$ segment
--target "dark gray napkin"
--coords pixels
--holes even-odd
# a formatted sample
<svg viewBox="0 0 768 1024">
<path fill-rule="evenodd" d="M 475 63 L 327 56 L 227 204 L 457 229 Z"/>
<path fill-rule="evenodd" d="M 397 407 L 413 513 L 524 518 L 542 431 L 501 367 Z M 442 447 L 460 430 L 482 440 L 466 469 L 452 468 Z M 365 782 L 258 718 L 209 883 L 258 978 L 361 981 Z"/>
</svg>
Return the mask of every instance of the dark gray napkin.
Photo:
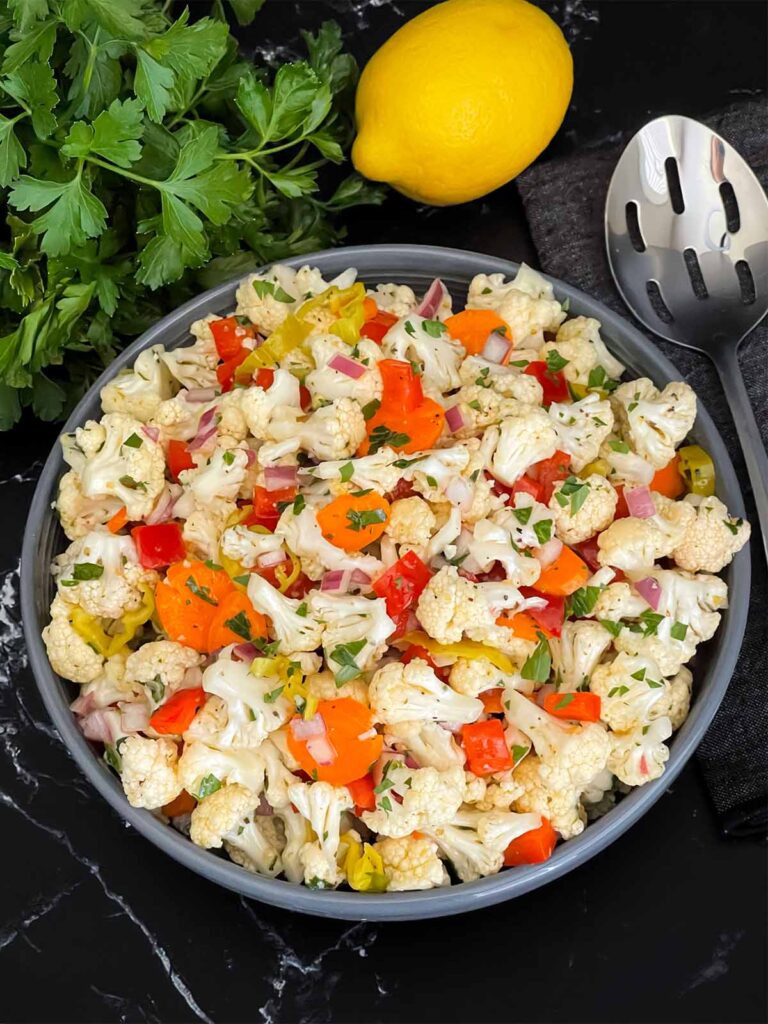
<svg viewBox="0 0 768 1024">
<path fill-rule="evenodd" d="M 715 421 L 731 454 L 744 492 L 748 515 L 753 525 L 753 577 L 750 615 L 739 662 L 721 708 L 698 750 L 698 757 L 723 828 L 729 835 L 753 835 L 766 833 L 768 798 L 768 649 L 766 568 L 748 480 L 737 436 L 715 369 L 705 356 L 647 335 L 679 368 Z M 516 180 L 542 269 L 584 290 L 632 319 L 615 288 L 604 251 L 603 214 L 608 182 L 629 134 L 616 146 L 580 150 L 575 154 L 533 166 Z M 768 119 L 764 103 L 748 100 L 708 117 L 705 122 L 732 144 L 746 158 L 765 188 L 768 183 Z M 763 321 L 740 350 L 741 365 L 764 442 L 768 444 L 768 325 Z"/>
</svg>

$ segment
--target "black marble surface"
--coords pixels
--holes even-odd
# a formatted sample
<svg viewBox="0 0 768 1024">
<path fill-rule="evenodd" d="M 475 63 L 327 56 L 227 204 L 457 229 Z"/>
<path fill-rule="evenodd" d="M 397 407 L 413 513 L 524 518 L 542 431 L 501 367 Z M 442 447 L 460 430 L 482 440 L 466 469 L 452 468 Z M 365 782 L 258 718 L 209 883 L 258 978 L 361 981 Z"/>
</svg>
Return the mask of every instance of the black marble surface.
<svg viewBox="0 0 768 1024">
<path fill-rule="evenodd" d="M 649 814 L 610 848 L 573 873 L 521 899 L 458 919 L 393 925 L 351 924 L 304 918 L 243 900 L 180 868 L 122 823 L 83 779 L 47 720 L 26 663 L 18 612 L 18 557 L 28 501 L 55 430 L 27 424 L 1 439 L 0 452 L 0 806 L 3 878 L 0 920 L 0 1018 L 5 1021 L 504 1021 L 761 1021 L 766 1019 L 766 863 L 764 846 L 720 838 L 697 767 L 692 762 Z M 744 95 L 761 95 L 766 81 L 766 9 L 762 3 L 567 2 L 543 4 L 563 26 L 573 46 L 577 72 L 574 101 L 552 151 L 596 144 L 659 113 L 674 111 L 695 115 Z M 355 214 L 351 241 L 415 241 L 469 248 L 536 262 L 515 191 L 510 185 L 488 199 L 456 209 L 424 211 L 395 196 L 380 210 Z M 397 0 L 319 0 L 296 4 L 271 0 L 242 42 L 268 58 L 291 53 L 297 25 L 313 26 L 330 15 L 341 20 L 351 47 L 363 61 L 400 22 L 428 4 Z"/>
</svg>

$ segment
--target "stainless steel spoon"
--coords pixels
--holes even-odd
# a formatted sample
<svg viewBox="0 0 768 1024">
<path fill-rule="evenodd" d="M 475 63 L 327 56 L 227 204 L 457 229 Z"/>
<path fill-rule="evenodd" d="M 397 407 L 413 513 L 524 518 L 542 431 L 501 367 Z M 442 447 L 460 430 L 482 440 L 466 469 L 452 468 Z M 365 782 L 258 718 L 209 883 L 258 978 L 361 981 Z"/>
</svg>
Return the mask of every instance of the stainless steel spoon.
<svg viewBox="0 0 768 1024">
<path fill-rule="evenodd" d="M 768 198 L 747 163 L 725 140 L 701 123 L 683 116 L 667 115 L 645 125 L 628 144 L 615 169 L 606 198 L 605 225 L 608 258 L 616 284 L 629 308 L 651 331 L 668 340 L 709 355 L 718 370 L 744 452 L 768 561 L 768 461 L 737 359 L 738 345 L 768 312 Z"/>
</svg>

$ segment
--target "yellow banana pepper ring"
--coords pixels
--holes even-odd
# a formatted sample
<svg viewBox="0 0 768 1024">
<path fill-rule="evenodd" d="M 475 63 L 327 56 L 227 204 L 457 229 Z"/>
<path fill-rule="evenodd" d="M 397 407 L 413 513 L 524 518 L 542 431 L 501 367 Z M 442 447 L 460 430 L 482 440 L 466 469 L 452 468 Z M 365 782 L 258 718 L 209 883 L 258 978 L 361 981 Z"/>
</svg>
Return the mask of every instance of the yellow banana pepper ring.
<svg viewBox="0 0 768 1024">
<path fill-rule="evenodd" d="M 347 851 L 343 863 L 343 867 L 348 883 L 353 890 L 361 892 L 385 892 L 387 887 L 387 881 L 381 856 L 370 844 L 360 842 L 348 831 L 341 837 L 343 842 L 347 844 Z"/>
<path fill-rule="evenodd" d="M 73 608 L 70 618 L 70 622 L 77 633 L 94 649 L 103 657 L 108 658 L 120 652 L 135 636 L 139 628 L 152 618 L 155 610 L 154 592 L 147 584 L 141 587 L 143 597 L 141 605 L 137 609 L 128 612 L 120 619 L 116 621 L 120 631 L 111 636 L 104 630 L 101 619 L 90 615 L 78 606 Z"/>
<path fill-rule="evenodd" d="M 710 456 L 704 449 L 697 445 L 690 445 L 679 448 L 678 454 L 680 458 L 679 469 L 685 481 L 689 492 L 704 497 L 712 496 L 715 492 L 716 476 L 714 464 Z"/>
<path fill-rule="evenodd" d="M 488 660 L 497 668 L 507 674 L 516 671 L 509 657 L 496 649 L 476 641 L 466 640 L 450 644 L 441 644 L 420 630 L 405 635 L 394 642 L 398 647 L 412 645 L 420 646 L 426 649 L 430 654 L 450 658 L 465 658 L 469 660 L 484 658 Z"/>
</svg>

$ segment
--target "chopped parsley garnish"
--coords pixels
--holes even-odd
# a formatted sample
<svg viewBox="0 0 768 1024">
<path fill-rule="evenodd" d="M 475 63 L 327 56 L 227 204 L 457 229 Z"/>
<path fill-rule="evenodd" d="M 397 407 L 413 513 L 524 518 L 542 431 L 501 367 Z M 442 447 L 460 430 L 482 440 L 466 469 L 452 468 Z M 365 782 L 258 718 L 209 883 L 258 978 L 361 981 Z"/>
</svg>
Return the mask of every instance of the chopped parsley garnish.
<svg viewBox="0 0 768 1024">
<path fill-rule="evenodd" d="M 338 687 L 360 675 L 362 671 L 355 660 L 356 655 L 362 651 L 367 641 L 363 639 L 338 646 L 331 652 L 330 659 L 341 667 L 335 674 L 335 680 Z"/>
<path fill-rule="evenodd" d="M 158 675 L 145 684 L 155 704 L 159 704 L 164 697 L 166 688 L 159 675 Z"/>
<path fill-rule="evenodd" d="M 533 528 L 540 546 L 546 543 L 551 539 L 552 525 L 552 520 L 545 520 L 534 523 Z"/>
<path fill-rule="evenodd" d="M 225 451 L 222 457 L 224 462 L 227 466 L 231 466 L 234 462 L 235 456 L 233 452 L 228 450 L 229 451 Z"/>
<path fill-rule="evenodd" d="M 609 698 L 618 697 L 622 696 L 629 692 L 629 688 L 625 685 L 619 685 L 609 690 L 608 696 Z"/>
<path fill-rule="evenodd" d="M 469 407 L 476 411 L 481 411 L 481 406 L 479 400 L 473 400 L 468 403 Z"/>
<path fill-rule="evenodd" d="M 72 572 L 72 579 L 79 582 L 81 581 L 94 580 L 101 578 L 104 572 L 103 565 L 87 562 L 83 562 L 74 564 Z"/>
<path fill-rule="evenodd" d="M 123 445 L 129 447 L 137 449 L 141 447 L 144 441 L 134 432 L 123 442 Z"/>
<path fill-rule="evenodd" d="M 191 576 L 186 579 L 186 587 L 196 596 L 200 599 L 213 606 L 218 606 L 218 602 L 212 595 L 208 587 L 198 585 L 193 576 Z"/>
<path fill-rule="evenodd" d="M 560 698 L 553 708 L 556 710 L 561 710 L 567 707 L 572 703 L 575 698 L 575 693 L 564 693 Z"/>
<path fill-rule="evenodd" d="M 271 704 L 275 702 L 280 696 L 285 688 L 284 684 L 265 694 L 263 700 L 264 698 L 265 703 Z"/>
<path fill-rule="evenodd" d="M 198 798 L 201 800 L 222 788 L 222 783 L 214 774 L 207 774 L 202 780 L 198 789 Z"/>
<path fill-rule="evenodd" d="M 556 500 L 561 507 L 565 508 L 568 504 L 568 499 L 570 499 L 570 514 L 575 515 L 582 507 L 589 493 L 590 487 L 588 483 L 580 480 L 574 476 L 569 476 L 555 493 Z"/>
<path fill-rule="evenodd" d="M 245 612 L 241 611 L 231 618 L 224 621 L 224 625 L 237 635 L 247 642 L 252 642 L 252 636 L 250 623 Z"/>
<path fill-rule="evenodd" d="M 422 322 L 422 328 L 427 335 L 434 338 L 439 338 L 447 329 L 444 323 L 438 320 L 427 319 Z"/>
<path fill-rule="evenodd" d="M 407 434 L 395 431 L 383 424 L 380 424 L 374 428 L 369 437 L 369 454 L 374 454 L 385 445 L 395 448 L 402 447 L 410 442 L 411 438 Z"/>
<path fill-rule="evenodd" d="M 602 588 L 597 586 L 586 586 L 575 590 L 566 600 L 566 617 L 582 618 L 589 615 L 593 611 L 601 592 Z"/>
<path fill-rule="evenodd" d="M 617 440 L 611 440 L 609 443 L 609 447 L 613 450 L 619 453 L 626 454 L 630 452 L 629 446 L 625 442 Z"/>
<path fill-rule="evenodd" d="M 521 670 L 522 679 L 544 682 L 548 680 L 551 669 L 551 655 L 548 642 L 542 633 L 538 632 L 539 641 L 535 649 L 525 662 Z"/>
<path fill-rule="evenodd" d="M 233 582 L 237 583 L 243 586 L 247 586 L 250 578 L 250 574 L 244 574 L 233 578 Z"/>
<path fill-rule="evenodd" d="M 353 462 L 348 462 L 340 468 L 339 475 L 341 482 L 348 482 L 352 477 L 354 470 Z"/>
<path fill-rule="evenodd" d="M 351 510 L 347 512 L 346 517 L 348 521 L 348 529 L 358 532 L 365 528 L 376 524 L 385 522 L 387 518 L 385 510 L 381 508 L 367 510 Z"/>
<path fill-rule="evenodd" d="M 253 280 L 253 287 L 258 297 L 263 299 L 268 296 L 272 297 L 277 301 L 284 303 L 294 303 L 294 297 L 290 295 L 279 285 L 269 281 L 259 280 Z"/>
<path fill-rule="evenodd" d="M 686 636 L 689 625 L 678 621 L 675 621 L 672 626 L 670 632 L 671 637 L 680 641 L 684 640 Z"/>
<path fill-rule="evenodd" d="M 525 757 L 531 748 L 523 745 L 513 745 L 511 748 L 511 752 L 513 757 L 513 761 L 515 765 Z"/>
<path fill-rule="evenodd" d="M 298 516 L 305 507 L 306 504 L 304 494 L 297 494 L 292 504 L 292 511 L 294 516 Z"/>
<path fill-rule="evenodd" d="M 204 563 L 206 567 L 212 570 L 216 571 L 220 571 L 223 567 L 219 564 L 208 558 Z"/>
<path fill-rule="evenodd" d="M 365 419 L 367 421 L 373 417 L 380 407 L 381 403 L 379 400 L 373 399 L 361 408 Z"/>
<path fill-rule="evenodd" d="M 404 325 L 404 328 L 407 334 L 408 334 L 412 337 L 415 337 L 415 330 L 414 326 L 411 321 L 407 320 Z"/>
<path fill-rule="evenodd" d="M 433 488 L 438 488 L 438 481 L 433 476 L 427 475 L 426 480 L 429 486 Z"/>
<path fill-rule="evenodd" d="M 606 619 L 599 619 L 598 621 L 612 636 L 617 637 L 620 633 L 623 626 L 622 622 Z"/>
<path fill-rule="evenodd" d="M 146 491 L 146 483 L 139 481 L 137 481 L 129 475 L 124 475 L 119 478 L 120 484 L 129 489 L 135 490 L 137 489 Z"/>
<path fill-rule="evenodd" d="M 639 681 L 643 681 L 645 679 L 646 671 L 645 667 L 638 670 L 638 671 L 631 674 L 631 678 L 635 679 Z"/>
<path fill-rule="evenodd" d="M 737 534 L 739 529 L 743 525 L 743 520 L 739 518 L 734 524 L 728 519 L 724 519 L 723 521 L 727 528 L 735 535 Z"/>
<path fill-rule="evenodd" d="M 514 509 L 513 512 L 515 517 L 522 525 L 526 525 L 530 519 L 533 508 L 533 506 L 528 506 L 518 509 Z"/>
<path fill-rule="evenodd" d="M 656 635 L 659 624 L 663 621 L 664 617 L 663 615 L 649 611 L 645 611 L 639 616 L 642 626 L 642 630 L 645 636 Z"/>
<path fill-rule="evenodd" d="M 302 617 L 306 617 L 308 613 L 308 605 L 306 601 L 303 601 L 296 610 L 296 614 Z"/>
<path fill-rule="evenodd" d="M 551 375 L 562 370 L 570 361 L 562 357 L 556 349 L 552 349 L 547 352 L 546 360 L 547 370 Z"/>
<path fill-rule="evenodd" d="M 122 771 L 122 760 L 115 746 L 106 743 L 104 746 L 103 758 L 107 765 L 115 771 L 119 773 Z"/>
</svg>

